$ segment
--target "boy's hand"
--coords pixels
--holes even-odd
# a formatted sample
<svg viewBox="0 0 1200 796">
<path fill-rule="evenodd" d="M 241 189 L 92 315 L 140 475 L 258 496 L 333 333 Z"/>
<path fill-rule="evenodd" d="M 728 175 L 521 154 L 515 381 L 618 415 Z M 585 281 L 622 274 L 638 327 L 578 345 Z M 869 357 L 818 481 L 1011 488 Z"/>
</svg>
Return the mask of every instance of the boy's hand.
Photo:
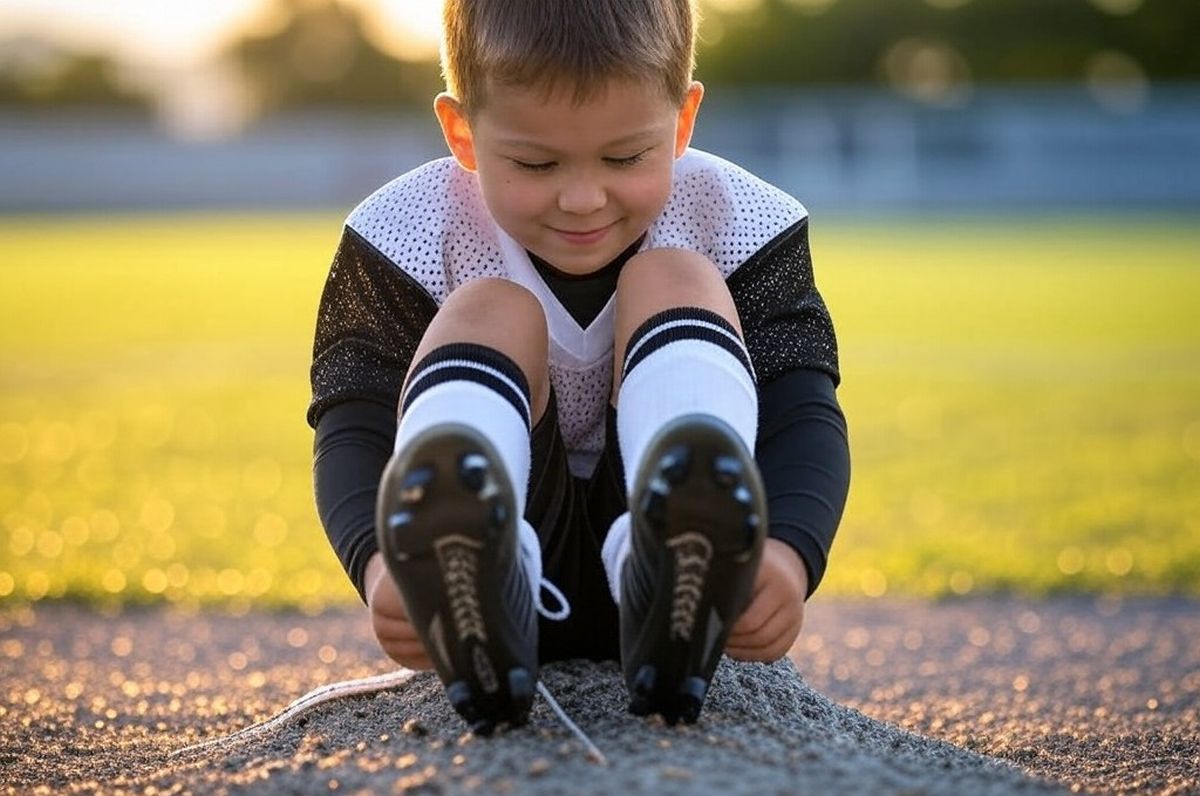
<svg viewBox="0 0 1200 796">
<path fill-rule="evenodd" d="M 377 552 L 369 560 L 365 574 L 365 589 L 374 633 L 382 649 L 391 659 L 408 668 L 421 670 L 434 668 L 415 629 L 410 622 L 398 588 L 382 560 L 382 554 Z"/>
<path fill-rule="evenodd" d="M 726 653 L 737 660 L 772 662 L 784 656 L 798 637 L 803 623 L 805 597 L 807 593 L 807 573 L 803 562 L 795 550 L 785 543 L 769 537 L 765 542 L 761 563 L 757 575 L 752 599 L 749 606 L 735 624 L 727 640 Z"/>
</svg>

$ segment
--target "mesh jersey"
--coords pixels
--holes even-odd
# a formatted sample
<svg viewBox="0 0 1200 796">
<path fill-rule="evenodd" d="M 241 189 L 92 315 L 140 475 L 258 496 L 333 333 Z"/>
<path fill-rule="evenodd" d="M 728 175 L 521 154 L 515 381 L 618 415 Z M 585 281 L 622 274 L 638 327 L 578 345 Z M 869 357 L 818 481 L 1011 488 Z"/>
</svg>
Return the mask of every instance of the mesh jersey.
<svg viewBox="0 0 1200 796">
<path fill-rule="evenodd" d="M 479 277 L 503 277 L 520 283 L 541 299 L 550 336 L 549 373 L 557 397 L 560 425 L 574 474 L 589 474 L 605 441 L 605 414 L 612 383 L 613 301 L 584 329 L 579 326 L 542 280 L 523 248 L 496 225 L 487 211 L 475 176 L 446 158 L 430 162 L 391 181 L 362 202 L 348 217 L 319 307 L 312 371 L 313 398 L 307 418 L 314 428 L 323 410 L 345 399 L 364 398 L 396 406 L 403 379 L 422 334 L 453 288 Z M 736 305 L 760 385 L 801 366 L 823 370 L 838 381 L 837 349 L 832 324 L 814 283 L 807 238 L 807 212 L 799 202 L 730 162 L 691 148 L 675 164 L 672 190 L 664 209 L 648 230 L 641 249 L 672 247 L 696 251 L 715 263 L 724 275 Z"/>
</svg>

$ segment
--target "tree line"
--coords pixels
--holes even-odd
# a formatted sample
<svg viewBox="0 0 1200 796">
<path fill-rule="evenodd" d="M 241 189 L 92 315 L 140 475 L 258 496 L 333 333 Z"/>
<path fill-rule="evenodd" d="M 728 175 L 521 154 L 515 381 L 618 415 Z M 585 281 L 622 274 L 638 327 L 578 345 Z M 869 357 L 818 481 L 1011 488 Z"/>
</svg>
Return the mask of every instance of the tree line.
<svg viewBox="0 0 1200 796">
<path fill-rule="evenodd" d="M 902 42 L 926 42 L 953 53 L 973 83 L 1076 82 L 1084 78 L 1090 60 L 1099 52 L 1117 52 L 1153 82 L 1200 80 L 1200 48 L 1193 43 L 1200 26 L 1200 4 L 1191 0 L 826 0 L 762 0 L 745 11 L 706 10 L 701 32 L 698 76 L 710 86 L 813 86 L 843 84 L 886 84 L 888 55 Z M 228 43 L 222 54 L 252 91 L 264 113 L 305 108 L 425 108 L 441 84 L 436 62 L 400 60 L 379 48 L 365 35 L 366 21 L 356 8 L 331 0 L 271 0 L 283 22 L 268 33 L 243 33 Z M 93 53 L 58 53 L 51 59 L 0 58 L 0 105 L 36 106 L 89 105 L 149 108 L 153 98 L 121 81 L 119 65 L 111 58 Z M 0 51 L 20 52 L 2 42 Z"/>
</svg>

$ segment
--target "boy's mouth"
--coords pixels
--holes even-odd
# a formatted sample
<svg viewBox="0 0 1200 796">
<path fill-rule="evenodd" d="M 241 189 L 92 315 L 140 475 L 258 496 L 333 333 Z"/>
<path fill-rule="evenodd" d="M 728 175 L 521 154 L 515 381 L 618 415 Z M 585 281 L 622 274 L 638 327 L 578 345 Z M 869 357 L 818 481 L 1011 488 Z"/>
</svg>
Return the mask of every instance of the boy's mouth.
<svg viewBox="0 0 1200 796">
<path fill-rule="evenodd" d="M 594 243 L 601 239 L 617 222 L 612 223 L 592 230 L 578 231 L 565 230 L 551 227 L 557 233 L 565 240 L 570 243 L 578 245 L 582 245 Z"/>
</svg>

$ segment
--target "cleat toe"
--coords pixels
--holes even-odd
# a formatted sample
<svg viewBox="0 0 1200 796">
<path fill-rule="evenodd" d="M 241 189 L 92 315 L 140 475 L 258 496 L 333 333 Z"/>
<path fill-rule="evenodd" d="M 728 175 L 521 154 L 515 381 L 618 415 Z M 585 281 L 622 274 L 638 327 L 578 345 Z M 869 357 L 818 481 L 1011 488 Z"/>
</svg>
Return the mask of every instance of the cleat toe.
<svg viewBox="0 0 1200 796">
<path fill-rule="evenodd" d="M 509 518 L 509 510 L 507 505 L 501 500 L 494 500 L 490 507 L 490 515 L 489 519 L 493 529 L 500 529 L 505 527 Z"/>
<path fill-rule="evenodd" d="M 411 512 L 397 512 L 388 516 L 387 524 L 390 531 L 398 531 L 409 524 L 413 518 Z"/>
</svg>

